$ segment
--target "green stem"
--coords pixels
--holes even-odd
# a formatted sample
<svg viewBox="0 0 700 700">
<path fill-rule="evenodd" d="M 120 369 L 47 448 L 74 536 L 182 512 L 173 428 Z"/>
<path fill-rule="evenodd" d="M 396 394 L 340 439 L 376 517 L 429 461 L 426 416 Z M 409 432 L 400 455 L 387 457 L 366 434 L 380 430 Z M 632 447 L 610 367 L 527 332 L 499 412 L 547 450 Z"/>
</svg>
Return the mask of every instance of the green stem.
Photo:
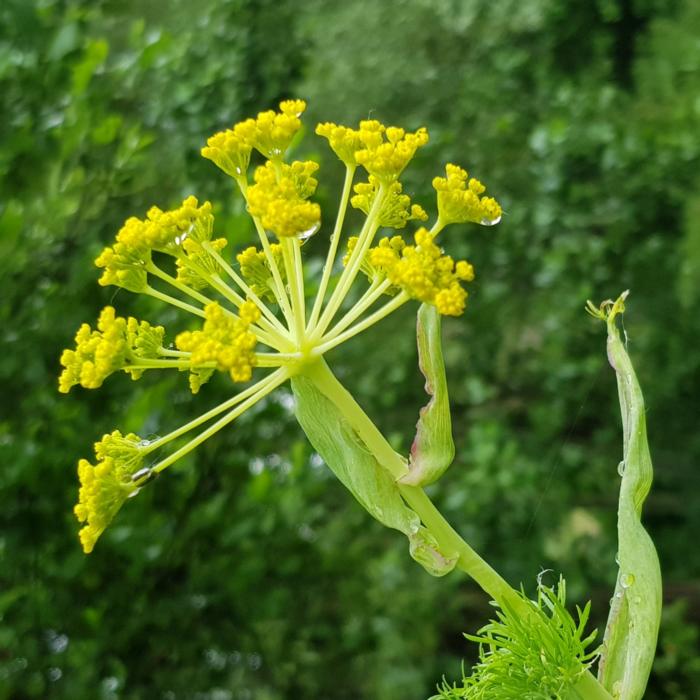
<svg viewBox="0 0 700 700">
<path fill-rule="evenodd" d="M 289 375 L 283 368 L 269 377 L 270 381 L 261 386 L 256 393 L 250 396 L 204 431 L 167 457 L 152 467 L 153 473 L 159 473 L 194 449 L 200 444 L 231 422 L 272 391 L 278 386 L 288 379 Z"/>
<path fill-rule="evenodd" d="M 230 409 L 265 388 L 269 385 L 284 380 L 287 374 L 286 370 L 281 368 L 270 374 L 236 395 L 169 433 L 151 442 L 148 446 L 146 453 L 149 453 L 161 447 L 176 438 L 190 431 L 221 413 Z"/>
<path fill-rule="evenodd" d="M 328 303 L 312 333 L 312 339 L 317 340 L 323 335 L 331 322 L 338 309 L 344 300 L 361 266 L 362 261 L 379 227 L 378 219 L 385 192 L 385 187 L 381 184 L 371 208 L 358 237 L 358 241 L 338 282 L 329 299 Z"/>
<path fill-rule="evenodd" d="M 203 318 L 205 317 L 204 311 L 178 299 L 155 289 L 149 286 L 143 292 L 143 293 L 193 314 Z"/>
<path fill-rule="evenodd" d="M 365 330 L 375 324 L 407 302 L 409 298 L 406 292 L 402 292 L 390 301 L 360 322 L 341 333 L 336 335 L 333 329 L 327 336 L 322 337 L 322 343 L 316 347 L 316 351 L 320 356 L 338 345 L 343 343 L 355 335 Z"/>
<path fill-rule="evenodd" d="M 341 232 L 346 212 L 356 166 L 347 165 L 346 170 L 345 179 L 335 225 L 331 235 L 329 248 L 319 287 L 307 328 L 311 331 L 314 329 L 324 302 L 327 288 L 330 277 L 335 260 Z"/>
</svg>

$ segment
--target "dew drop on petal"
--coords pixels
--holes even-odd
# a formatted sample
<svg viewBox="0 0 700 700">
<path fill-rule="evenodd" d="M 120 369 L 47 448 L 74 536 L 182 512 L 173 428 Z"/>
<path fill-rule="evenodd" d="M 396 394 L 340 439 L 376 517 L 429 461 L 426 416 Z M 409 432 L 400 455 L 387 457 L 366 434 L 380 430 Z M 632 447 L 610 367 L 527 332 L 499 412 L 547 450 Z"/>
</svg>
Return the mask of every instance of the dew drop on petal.
<svg viewBox="0 0 700 700">
<path fill-rule="evenodd" d="M 620 581 L 622 588 L 626 589 L 634 585 L 635 581 L 635 576 L 630 573 L 621 576 Z"/>
<path fill-rule="evenodd" d="M 493 219 L 483 218 L 482 218 L 480 222 L 481 225 L 488 226 L 493 226 L 497 224 L 501 221 L 502 217 L 503 216 L 499 216 Z"/>
</svg>

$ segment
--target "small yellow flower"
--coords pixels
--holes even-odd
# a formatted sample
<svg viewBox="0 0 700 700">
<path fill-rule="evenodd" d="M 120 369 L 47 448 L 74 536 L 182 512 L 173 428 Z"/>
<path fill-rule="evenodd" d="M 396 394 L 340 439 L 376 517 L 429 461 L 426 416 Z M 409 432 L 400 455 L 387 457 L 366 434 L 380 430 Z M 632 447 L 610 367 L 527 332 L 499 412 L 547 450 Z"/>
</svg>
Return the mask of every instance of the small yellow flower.
<svg viewBox="0 0 700 700">
<path fill-rule="evenodd" d="M 252 147 L 250 123 L 255 121 L 251 119 L 236 125 L 231 129 L 216 133 L 207 140 L 207 146 L 201 149 L 201 155 L 215 163 L 221 169 L 233 178 L 243 178 L 248 169 Z"/>
<path fill-rule="evenodd" d="M 133 433 L 123 436 L 118 430 L 104 436 L 95 446 L 97 464 L 93 465 L 85 459 L 79 460 L 78 471 L 80 484 L 78 504 L 73 508 L 78 521 L 85 524 L 80 531 L 79 536 L 84 552 L 90 553 L 99 537 L 112 520 L 127 498 L 138 492 L 138 485 L 132 478 L 141 468 L 146 451 L 146 443 Z"/>
<path fill-rule="evenodd" d="M 207 305 L 204 310 L 205 320 L 201 330 L 181 332 L 176 339 L 176 345 L 179 350 L 190 352 L 190 364 L 196 371 L 198 366 L 213 362 L 219 371 L 228 371 L 232 380 L 238 382 L 249 381 L 252 375 L 252 368 L 257 364 L 254 349 L 257 341 L 255 336 L 249 329 L 260 317 L 260 310 L 253 302 L 247 301 L 240 307 L 238 318 L 226 313 L 222 307 L 216 302 Z M 201 375 L 195 380 L 201 383 Z"/>
<path fill-rule="evenodd" d="M 133 379 L 138 379 L 144 370 L 128 368 L 130 364 L 138 364 L 138 360 L 157 358 L 162 342 L 165 329 L 161 326 L 151 326 L 147 321 L 139 321 L 133 317 L 125 318 L 116 316 L 114 308 L 108 305 L 101 311 L 96 330 L 92 330 L 88 324 L 82 324 L 75 337 L 76 350 L 65 349 L 61 357 L 61 363 L 64 368 L 59 379 L 59 391 L 66 393 L 74 386 L 78 384 L 86 388 L 98 388 L 109 375 L 121 369 L 131 374 Z"/>
<path fill-rule="evenodd" d="M 397 127 L 385 127 L 377 121 L 372 120 L 360 122 L 360 139 L 365 147 L 361 150 L 356 152 L 355 156 L 358 163 L 364 167 L 370 174 L 376 176 L 381 182 L 391 182 L 399 176 L 414 156 L 417 150 L 428 142 L 428 133 L 426 129 L 422 128 L 413 133 L 408 133 Z"/>
<path fill-rule="evenodd" d="M 360 131 L 344 126 L 340 126 L 331 122 L 317 124 L 316 130 L 316 134 L 327 139 L 331 148 L 340 160 L 350 167 L 357 167 L 356 153 L 365 147 L 360 137 Z"/>
<path fill-rule="evenodd" d="M 439 217 L 443 224 L 472 222 L 484 225 L 493 225 L 500 221 L 502 214 L 502 209 L 496 200 L 490 197 L 481 197 L 486 187 L 479 181 L 474 178 L 468 179 L 467 171 L 450 163 L 446 167 L 446 177 L 436 177 L 433 181 L 433 186 L 437 192 L 437 198 Z"/>
<path fill-rule="evenodd" d="M 317 230 L 320 224 L 320 206 L 307 200 L 315 190 L 318 181 L 311 175 L 318 169 L 318 164 L 311 162 L 295 162 L 290 165 L 268 161 L 265 166 L 257 167 L 254 178 L 256 183 L 247 189 L 248 209 L 252 215 L 259 218 L 264 228 L 271 231 L 280 238 L 289 237 L 307 237 Z"/>
<path fill-rule="evenodd" d="M 208 241 L 211 237 L 213 225 L 213 217 L 211 213 L 211 203 L 205 202 L 199 207 L 197 198 L 190 196 L 185 199 L 180 207 L 169 211 L 164 211 L 155 206 L 150 209 L 147 215 L 148 221 L 143 233 L 143 244 L 152 249 L 164 252 L 176 252 L 187 238 L 193 238 L 198 241 Z"/>
<path fill-rule="evenodd" d="M 379 226 L 399 229 L 404 228 L 409 220 L 418 220 L 423 221 L 427 220 L 428 215 L 420 205 L 412 204 L 409 196 L 402 193 L 402 183 L 395 181 L 389 185 L 379 213 Z M 351 198 L 351 205 L 356 208 L 368 214 L 378 193 L 380 184 L 378 178 L 370 174 L 368 183 L 357 183 L 354 188 L 356 195 Z"/>
<path fill-rule="evenodd" d="M 254 147 L 265 157 L 271 159 L 280 159 L 289 146 L 301 126 L 301 122 L 299 118 L 306 108 L 306 103 L 302 100 L 289 100 L 279 103 L 280 113 L 271 110 L 259 113 L 255 122 L 255 130 L 252 140 Z"/>
</svg>

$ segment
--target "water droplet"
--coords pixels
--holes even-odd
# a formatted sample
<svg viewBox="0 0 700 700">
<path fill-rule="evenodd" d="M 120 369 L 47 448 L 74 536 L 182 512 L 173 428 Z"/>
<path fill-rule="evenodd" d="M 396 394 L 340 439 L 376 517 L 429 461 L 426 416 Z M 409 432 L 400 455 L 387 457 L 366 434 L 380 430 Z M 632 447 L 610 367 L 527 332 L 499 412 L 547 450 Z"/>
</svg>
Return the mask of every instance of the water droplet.
<svg viewBox="0 0 700 700">
<path fill-rule="evenodd" d="M 634 585 L 635 581 L 635 576 L 630 573 L 620 576 L 620 583 L 622 588 L 626 589 Z"/>
<path fill-rule="evenodd" d="M 620 565 L 620 561 L 619 552 L 616 552 L 615 557 L 615 562 L 618 566 Z"/>
<path fill-rule="evenodd" d="M 143 439 L 138 442 L 138 447 L 143 448 L 148 447 L 151 443 L 151 441 L 147 439 Z"/>
<path fill-rule="evenodd" d="M 118 690 L 119 686 L 119 679 L 113 676 L 111 676 L 103 679 L 101 684 L 105 692 L 109 694 L 113 693 Z"/>
<path fill-rule="evenodd" d="M 238 175 L 241 175 L 242 173 L 242 169 L 240 167 L 236 166 L 235 171 Z"/>
<path fill-rule="evenodd" d="M 617 469 L 619 475 L 623 477 L 625 469 L 625 464 L 624 460 L 619 462 Z"/>
<path fill-rule="evenodd" d="M 494 219 L 482 218 L 480 222 L 481 225 L 488 226 L 493 226 L 497 224 L 501 221 L 502 217 L 503 216 L 499 216 Z"/>
<path fill-rule="evenodd" d="M 51 630 L 47 634 L 47 641 L 50 651 L 53 653 L 59 654 L 65 652 L 69 643 L 69 639 L 67 635 L 57 633 Z"/>
<path fill-rule="evenodd" d="M 296 237 L 303 243 L 316 233 L 320 227 L 320 220 L 308 229 L 302 232 L 298 233 Z"/>
<path fill-rule="evenodd" d="M 249 469 L 250 473 L 254 475 L 258 475 L 262 473 L 265 467 L 265 461 L 259 457 L 254 457 L 249 463 Z"/>
<path fill-rule="evenodd" d="M 50 681 L 55 682 L 59 680 L 62 676 L 62 670 L 57 667 L 52 667 L 48 669 L 47 675 Z"/>
<path fill-rule="evenodd" d="M 133 483 L 139 482 L 143 480 L 144 484 L 151 480 L 155 476 L 152 471 L 150 467 L 145 467 L 140 469 L 132 474 L 131 479 Z"/>
</svg>

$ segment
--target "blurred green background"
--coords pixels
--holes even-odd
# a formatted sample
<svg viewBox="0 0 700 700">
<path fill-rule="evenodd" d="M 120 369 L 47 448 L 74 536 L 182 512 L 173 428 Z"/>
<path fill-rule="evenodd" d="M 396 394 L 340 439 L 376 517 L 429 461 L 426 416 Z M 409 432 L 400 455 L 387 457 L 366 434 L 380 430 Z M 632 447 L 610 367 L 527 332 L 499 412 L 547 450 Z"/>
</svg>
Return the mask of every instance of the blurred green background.
<svg viewBox="0 0 700 700">
<path fill-rule="evenodd" d="M 259 405 L 127 505 L 90 558 L 81 553 L 71 510 L 76 497 L 75 465 L 102 433 L 115 428 L 161 434 L 231 394 L 223 376 L 192 398 L 184 376 L 112 377 L 100 392 L 75 391 L 66 397 L 56 392 L 59 355 L 83 320 L 92 322 L 103 304 L 167 324 L 176 317 L 123 291 L 98 287 L 92 260 L 130 214 L 142 216 L 151 204 L 170 207 L 190 193 L 213 201 L 232 248 L 253 239 L 230 181 L 198 153 L 207 136 L 288 96 L 310 101 L 303 153 L 319 157 L 326 227 L 306 247 L 319 264 L 337 201 L 341 167 L 311 130 L 316 120 L 350 122 L 370 116 L 411 128 L 427 125 L 432 138 L 405 176 L 406 190 L 433 212 L 432 178 L 447 160 L 460 163 L 484 180 L 507 212 L 497 229 L 451 227 L 443 241 L 455 256 L 468 255 L 478 269 L 468 314 L 443 323 L 458 460 L 431 493 L 452 522 L 511 582 L 531 588 L 542 567 L 566 574 L 573 603 L 593 598 L 593 624 L 603 626 L 615 576 L 615 518 L 621 436 L 614 376 L 605 359 L 604 327 L 584 314 L 583 305 L 632 289 L 624 324 L 645 395 L 656 480 L 644 518 L 660 550 L 665 586 L 665 611 L 658 655 L 647 698 L 699 698 L 700 548 L 700 351 L 700 4 L 693 0 L 350 0 L 198 0 L 5 0 L 0 6 L 0 501 L 0 698 L 275 700 L 285 698 L 424 699 L 443 675 L 458 678 L 460 659 L 474 654 L 460 634 L 483 625 L 490 611 L 483 594 L 460 573 L 433 580 L 409 558 L 404 538 L 369 519 L 310 450 L 290 411 L 288 392 Z M 423 395 L 416 363 L 412 308 L 330 356 L 333 367 L 396 445 L 407 450 Z"/>
</svg>

